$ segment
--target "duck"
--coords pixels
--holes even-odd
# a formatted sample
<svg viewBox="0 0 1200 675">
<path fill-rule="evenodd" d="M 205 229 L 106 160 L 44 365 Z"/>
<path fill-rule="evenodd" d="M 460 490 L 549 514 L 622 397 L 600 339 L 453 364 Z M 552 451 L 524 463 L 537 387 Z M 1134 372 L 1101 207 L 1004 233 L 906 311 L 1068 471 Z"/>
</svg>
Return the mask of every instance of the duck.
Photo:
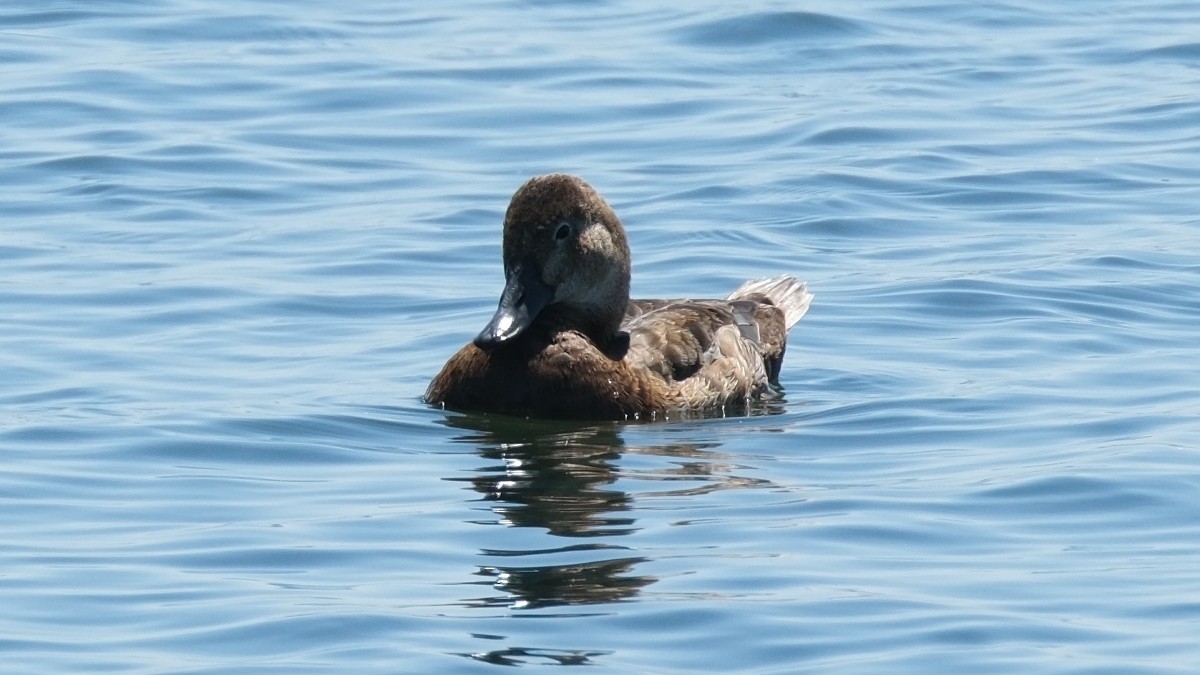
<svg viewBox="0 0 1200 675">
<path fill-rule="evenodd" d="M 592 186 L 577 176 L 557 173 L 530 178 L 514 194 L 503 219 L 502 256 L 505 282 L 496 312 L 475 338 L 452 355 L 426 389 L 424 401 L 444 409 L 528 417 L 591 420 L 667 419 L 673 413 L 744 410 L 754 401 L 781 397 L 779 378 L 789 330 L 806 314 L 813 297 L 805 283 L 790 275 L 747 281 L 723 299 L 630 300 L 631 254 L 624 226 L 610 206 Z"/>
</svg>

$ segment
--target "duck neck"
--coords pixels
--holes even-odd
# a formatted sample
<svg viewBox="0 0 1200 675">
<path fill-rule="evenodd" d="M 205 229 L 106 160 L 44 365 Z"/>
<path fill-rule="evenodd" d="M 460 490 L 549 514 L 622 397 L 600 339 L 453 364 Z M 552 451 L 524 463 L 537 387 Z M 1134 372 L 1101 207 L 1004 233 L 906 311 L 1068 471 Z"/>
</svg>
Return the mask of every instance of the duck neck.
<svg viewBox="0 0 1200 675">
<path fill-rule="evenodd" d="M 623 313 L 612 317 L 611 313 L 592 311 L 588 309 L 561 305 L 551 305 L 544 310 L 538 318 L 538 322 L 543 322 L 552 334 L 565 330 L 572 330 L 584 334 L 602 351 L 608 353 L 615 345 L 620 346 L 623 337 L 627 343 L 627 337 L 620 330 Z"/>
</svg>

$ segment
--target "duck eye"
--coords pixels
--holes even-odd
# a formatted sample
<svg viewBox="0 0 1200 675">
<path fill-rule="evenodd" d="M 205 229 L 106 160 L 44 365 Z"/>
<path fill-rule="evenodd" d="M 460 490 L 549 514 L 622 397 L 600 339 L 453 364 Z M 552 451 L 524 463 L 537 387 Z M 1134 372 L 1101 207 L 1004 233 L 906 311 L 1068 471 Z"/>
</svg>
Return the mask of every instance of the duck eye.
<svg viewBox="0 0 1200 675">
<path fill-rule="evenodd" d="M 554 234 L 554 238 L 561 241 L 565 239 L 569 236 L 570 232 L 570 227 L 568 223 L 564 222 L 559 225 Z"/>
</svg>

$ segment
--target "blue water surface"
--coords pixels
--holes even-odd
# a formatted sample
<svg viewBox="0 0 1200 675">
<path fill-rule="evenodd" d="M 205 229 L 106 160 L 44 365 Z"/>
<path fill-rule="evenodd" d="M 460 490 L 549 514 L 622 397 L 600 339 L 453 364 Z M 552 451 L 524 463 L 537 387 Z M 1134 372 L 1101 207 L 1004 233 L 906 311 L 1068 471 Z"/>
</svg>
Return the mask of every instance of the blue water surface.
<svg viewBox="0 0 1200 675">
<path fill-rule="evenodd" d="M 1200 4 L 1168 1 L 1002 2 L 509 2 L 10 0 L 0 12 L 0 647 L 5 672 L 228 673 L 442 673 L 583 665 L 611 673 L 1196 673 L 1200 652 Z M 626 222 L 634 252 L 634 295 L 721 297 L 744 279 L 790 272 L 808 280 L 817 300 L 793 333 L 782 377 L 787 400 L 750 416 L 641 423 L 556 423 L 453 413 L 427 407 L 419 397 L 442 362 L 486 323 L 500 291 L 499 224 L 509 196 L 530 175 L 577 172 L 605 194 Z"/>
</svg>

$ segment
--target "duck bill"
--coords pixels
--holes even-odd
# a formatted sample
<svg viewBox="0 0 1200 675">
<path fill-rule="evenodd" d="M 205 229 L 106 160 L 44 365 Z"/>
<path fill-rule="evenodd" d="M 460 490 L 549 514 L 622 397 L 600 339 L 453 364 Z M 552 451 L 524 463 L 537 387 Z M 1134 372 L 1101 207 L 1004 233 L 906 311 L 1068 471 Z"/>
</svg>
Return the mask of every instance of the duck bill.
<svg viewBox="0 0 1200 675">
<path fill-rule="evenodd" d="M 526 258 L 507 274 L 506 282 L 497 311 L 487 325 L 474 339 L 474 344 L 481 349 L 488 351 L 519 335 L 531 325 L 538 315 L 553 297 L 553 289 L 543 281 L 537 265 L 532 259 Z"/>
</svg>

